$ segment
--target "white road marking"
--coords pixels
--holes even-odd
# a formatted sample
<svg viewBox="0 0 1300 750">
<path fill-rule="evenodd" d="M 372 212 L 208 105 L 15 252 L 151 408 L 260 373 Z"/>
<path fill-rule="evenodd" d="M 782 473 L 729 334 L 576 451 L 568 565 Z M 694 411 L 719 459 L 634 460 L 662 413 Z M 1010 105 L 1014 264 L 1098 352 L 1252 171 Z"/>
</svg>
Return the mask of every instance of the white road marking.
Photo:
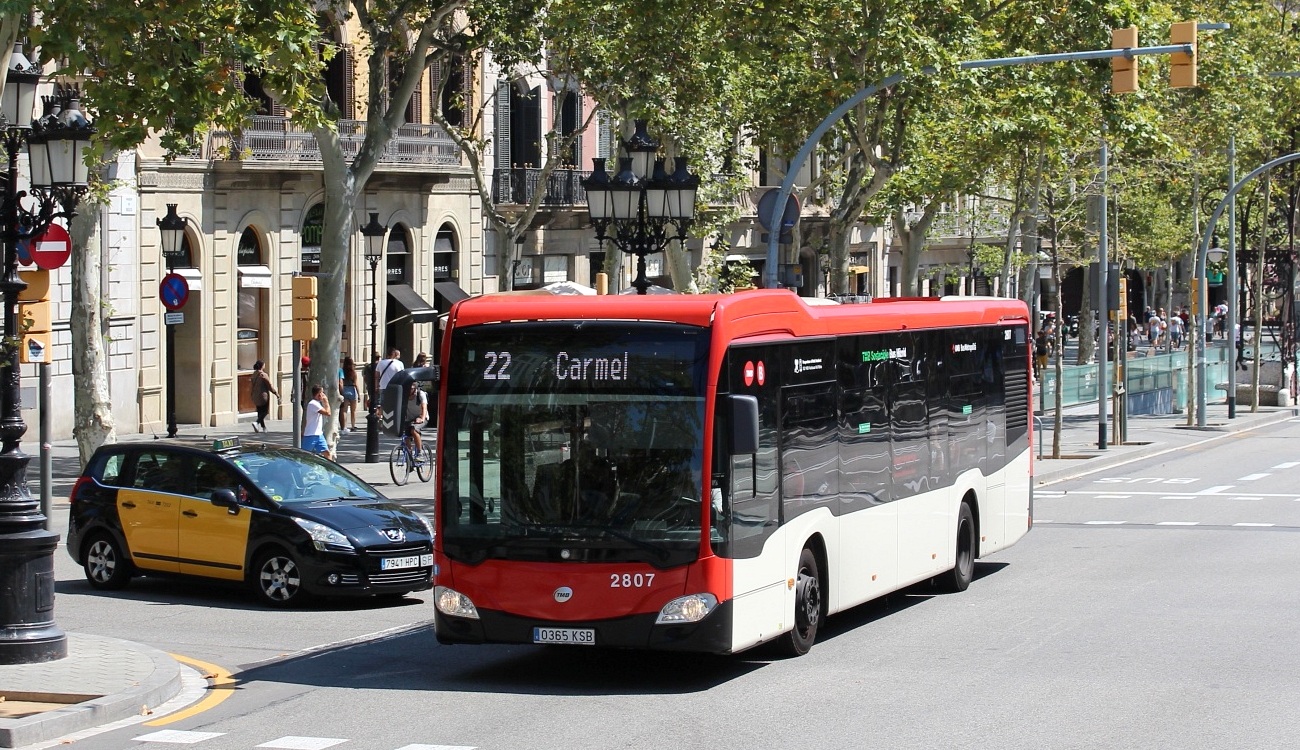
<svg viewBox="0 0 1300 750">
<path fill-rule="evenodd" d="M 1237 481 L 1243 482 L 1250 481 L 1254 481 L 1271 476 L 1271 473 L 1257 473 L 1244 476 L 1245 477 L 1240 477 Z"/>
<path fill-rule="evenodd" d="M 1166 495 L 1168 496 L 1163 496 L 1159 499 L 1166 500 L 1192 500 L 1196 499 L 1195 496 L 1189 495 Z"/>
<path fill-rule="evenodd" d="M 133 738 L 133 741 L 178 744 L 192 744 L 222 736 L 226 733 L 174 730 L 162 730 Z"/>
<path fill-rule="evenodd" d="M 1238 527 L 1272 527 L 1276 525 L 1272 523 L 1258 523 L 1242 522 L 1233 524 L 1233 526 Z"/>
<path fill-rule="evenodd" d="M 274 748 L 284 750 L 322 750 L 349 741 L 344 739 L 297 736 L 286 736 L 255 746 L 259 748 Z"/>
<path fill-rule="evenodd" d="M 1129 494 L 1097 494 L 1096 499 L 1114 500 L 1129 499 L 1133 496 Z"/>
<path fill-rule="evenodd" d="M 1155 525 L 1166 526 L 1194 526 L 1199 524 L 1199 522 L 1193 521 L 1163 521 L 1158 523 Z"/>
<path fill-rule="evenodd" d="M 1294 468 L 1295 467 L 1300 466 L 1300 462 L 1284 462 L 1271 468 L 1277 470 Z"/>
<path fill-rule="evenodd" d="M 1262 500 L 1264 498 L 1257 496 L 1236 496 L 1232 497 L 1233 500 L 1252 501 Z"/>
<path fill-rule="evenodd" d="M 1091 521 L 1084 521 L 1085 525 L 1119 525 L 1127 523 L 1126 521 L 1097 520 L 1096 520 Z"/>
<path fill-rule="evenodd" d="M 398 750 L 478 750 L 473 746 L 453 746 L 439 745 L 417 744 L 411 744 L 397 749 Z"/>
<path fill-rule="evenodd" d="M 1062 496 L 1066 494 L 1064 491 L 1052 490 L 1036 490 L 1035 493 L 1037 495 L 1050 496 Z"/>
<path fill-rule="evenodd" d="M 1221 493 L 1232 488 L 1232 485 L 1224 485 L 1222 486 L 1218 486 L 1210 487 L 1195 494 L 1199 495 L 1208 495 Z"/>
</svg>

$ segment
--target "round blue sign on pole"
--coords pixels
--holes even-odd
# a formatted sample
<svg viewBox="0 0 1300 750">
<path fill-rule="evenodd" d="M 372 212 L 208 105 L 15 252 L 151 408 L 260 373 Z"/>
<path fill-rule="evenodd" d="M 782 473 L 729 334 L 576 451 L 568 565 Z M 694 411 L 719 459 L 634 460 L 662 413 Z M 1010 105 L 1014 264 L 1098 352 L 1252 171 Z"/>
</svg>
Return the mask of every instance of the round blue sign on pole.
<svg viewBox="0 0 1300 750">
<path fill-rule="evenodd" d="M 188 300 L 189 292 L 188 283 L 184 277 L 176 273 L 169 273 L 161 280 L 159 288 L 159 297 L 166 310 L 177 310 L 184 306 Z"/>
</svg>

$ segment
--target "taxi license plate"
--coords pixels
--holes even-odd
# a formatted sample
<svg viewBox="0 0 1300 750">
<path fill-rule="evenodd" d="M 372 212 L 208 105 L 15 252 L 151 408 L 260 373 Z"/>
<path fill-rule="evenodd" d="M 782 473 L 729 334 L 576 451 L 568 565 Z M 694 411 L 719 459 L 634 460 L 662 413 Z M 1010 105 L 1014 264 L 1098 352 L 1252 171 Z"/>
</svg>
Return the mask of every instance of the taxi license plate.
<svg viewBox="0 0 1300 750">
<path fill-rule="evenodd" d="M 533 642 L 540 644 L 594 645 L 595 645 L 595 629 L 551 628 L 535 627 L 533 631 Z"/>
<path fill-rule="evenodd" d="M 431 553 L 427 555 L 389 558 L 381 558 L 381 570 L 393 570 L 418 567 L 430 567 L 433 563 L 433 557 Z"/>
</svg>

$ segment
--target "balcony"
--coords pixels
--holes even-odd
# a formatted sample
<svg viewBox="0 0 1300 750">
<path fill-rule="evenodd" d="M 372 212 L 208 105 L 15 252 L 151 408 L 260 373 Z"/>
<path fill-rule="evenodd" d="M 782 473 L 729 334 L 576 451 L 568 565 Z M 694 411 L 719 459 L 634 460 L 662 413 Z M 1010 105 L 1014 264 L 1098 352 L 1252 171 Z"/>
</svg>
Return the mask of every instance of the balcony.
<svg viewBox="0 0 1300 750">
<path fill-rule="evenodd" d="M 219 158 L 219 154 L 228 154 L 224 158 L 246 163 L 319 165 L 321 161 L 319 148 L 313 135 L 284 117 L 256 115 L 241 133 L 214 131 L 210 134 L 207 151 L 211 158 Z M 453 140 L 437 125 L 408 123 L 400 127 L 396 135 L 390 140 L 379 159 L 381 166 L 424 166 L 433 165 L 455 167 L 461 164 L 459 151 Z M 340 120 L 337 126 L 345 157 L 351 159 L 356 156 L 364 140 L 366 122 L 359 120 Z"/>
<path fill-rule="evenodd" d="M 493 181 L 493 199 L 497 205 L 528 205 L 539 190 L 545 189 L 540 205 L 544 207 L 558 207 L 586 205 L 587 199 L 581 180 L 585 177 L 585 173 L 576 169 L 554 169 L 546 178 L 543 187 L 543 170 L 539 168 L 511 168 L 496 171 Z"/>
</svg>

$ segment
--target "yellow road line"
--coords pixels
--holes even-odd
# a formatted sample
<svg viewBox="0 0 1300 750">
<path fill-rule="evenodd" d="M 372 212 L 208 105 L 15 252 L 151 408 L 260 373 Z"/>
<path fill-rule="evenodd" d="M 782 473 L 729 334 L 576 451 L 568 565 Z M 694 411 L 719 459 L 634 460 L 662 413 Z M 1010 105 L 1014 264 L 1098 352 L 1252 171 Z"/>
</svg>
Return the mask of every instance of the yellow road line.
<svg viewBox="0 0 1300 750">
<path fill-rule="evenodd" d="M 232 695 L 234 686 L 237 682 L 228 670 L 213 664 L 172 653 L 170 656 L 180 662 L 198 669 L 209 682 L 208 695 L 194 704 L 182 710 L 156 720 L 145 722 L 144 726 L 160 726 L 180 721 L 215 707 Z"/>
</svg>

